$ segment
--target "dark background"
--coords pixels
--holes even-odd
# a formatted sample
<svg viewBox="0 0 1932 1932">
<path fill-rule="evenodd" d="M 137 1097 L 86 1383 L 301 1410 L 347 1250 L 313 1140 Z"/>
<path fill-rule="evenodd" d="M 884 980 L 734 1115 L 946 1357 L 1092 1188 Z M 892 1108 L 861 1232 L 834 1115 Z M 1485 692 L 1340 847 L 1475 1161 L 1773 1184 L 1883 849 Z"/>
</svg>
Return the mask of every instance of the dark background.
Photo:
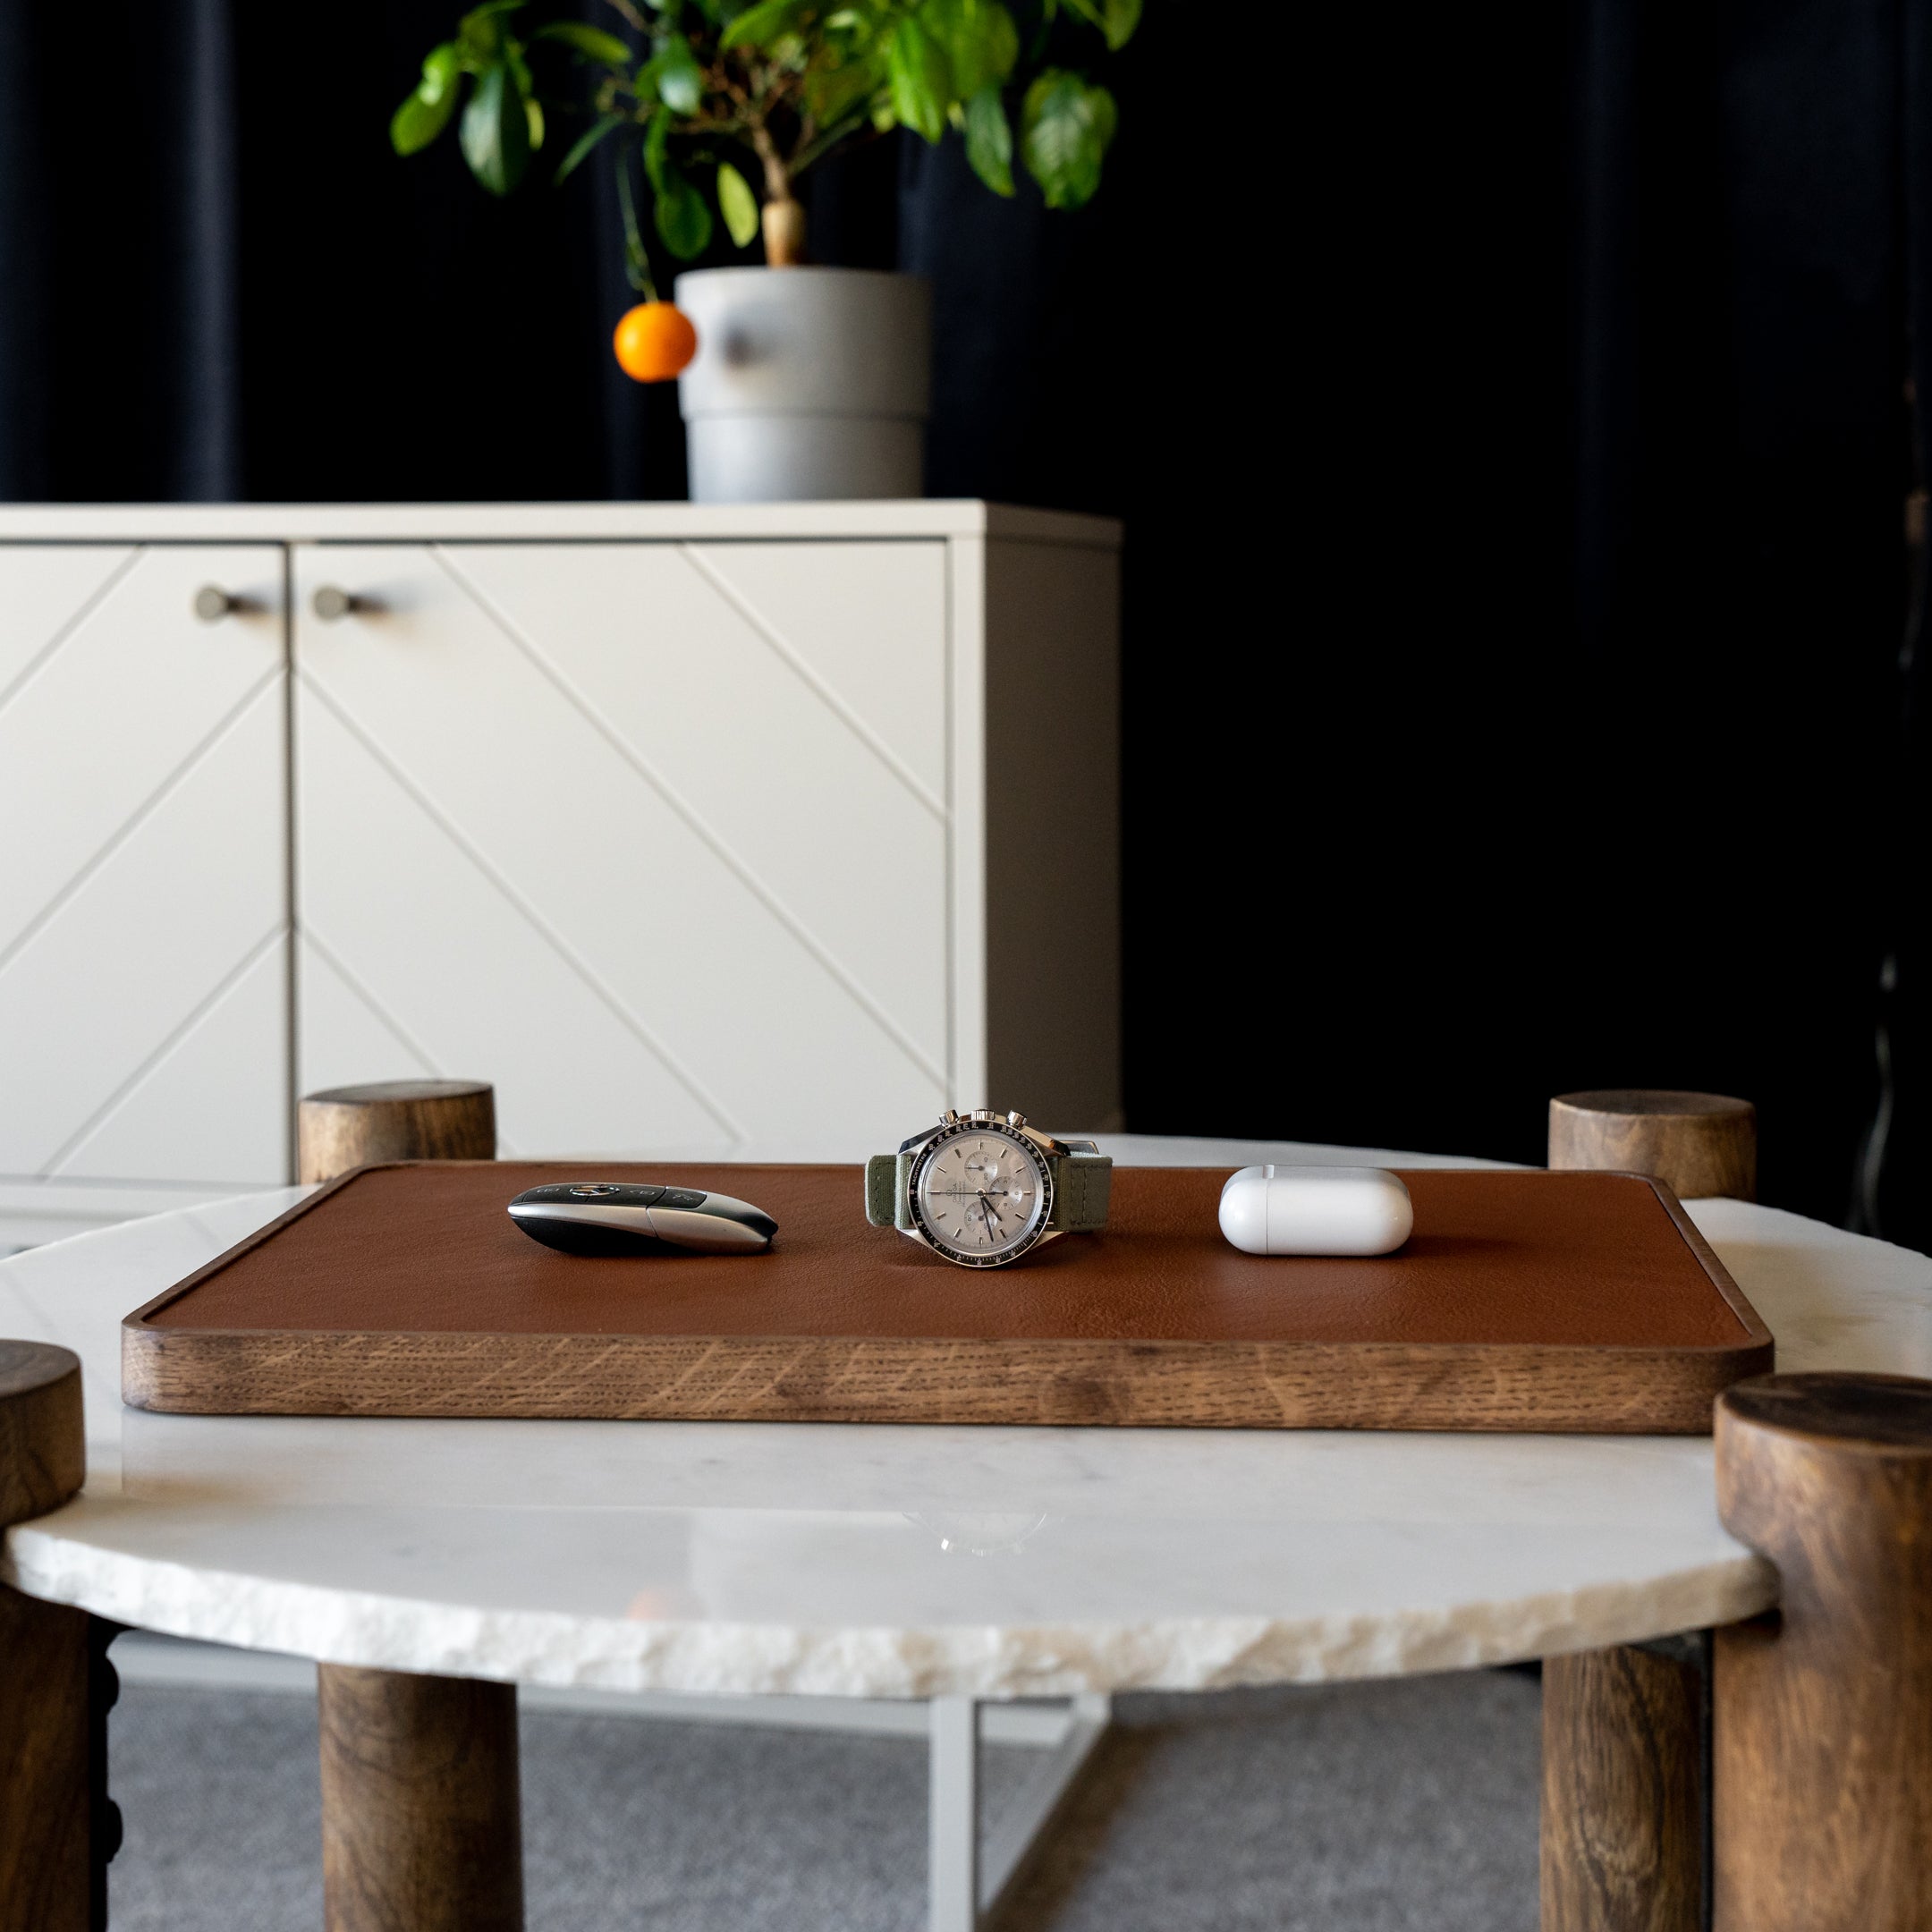
<svg viewBox="0 0 1932 1932">
<path fill-rule="evenodd" d="M 1919 475 L 1911 384 L 1928 249 L 1927 0 L 1798 0 L 1693 9 L 1611 0 L 1503 10 L 1204 8 L 1152 0 L 1141 34 L 1104 70 L 1123 114 L 1099 200 L 1074 218 L 986 194 L 953 144 L 883 141 L 808 178 L 818 258 L 931 274 L 939 318 L 929 489 L 1125 518 L 1126 1030 L 1130 1124 L 1140 1131 L 1299 1137 L 1538 1159 L 1550 1093 L 1612 1083 L 1709 1087 L 1759 1103 L 1766 1199 L 1928 1245 L 1924 792 L 1907 502 Z M 0 497 L 434 500 L 677 496 L 684 479 L 674 390 L 629 385 L 607 352 L 624 294 L 604 170 L 494 205 L 465 177 L 451 141 L 405 165 L 388 153 L 386 123 L 457 0 L 347 0 L 325 11 L 189 0 L 65 7 L 0 0 Z"/>
</svg>

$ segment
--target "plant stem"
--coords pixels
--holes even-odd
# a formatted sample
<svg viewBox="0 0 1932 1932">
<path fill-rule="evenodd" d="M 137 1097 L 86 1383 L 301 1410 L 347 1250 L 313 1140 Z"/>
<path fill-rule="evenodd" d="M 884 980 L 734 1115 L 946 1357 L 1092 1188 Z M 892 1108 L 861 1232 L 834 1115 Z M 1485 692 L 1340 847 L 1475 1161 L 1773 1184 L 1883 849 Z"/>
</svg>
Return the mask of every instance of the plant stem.
<svg viewBox="0 0 1932 1932">
<path fill-rule="evenodd" d="M 750 131 L 753 147 L 763 166 L 767 198 L 761 214 L 761 224 L 768 266 L 775 267 L 801 265 L 805 259 L 806 222 L 805 211 L 792 194 L 790 170 L 763 120 L 753 123 Z"/>
<path fill-rule="evenodd" d="M 617 186 L 626 239 L 626 275 L 633 288 L 652 302 L 658 299 L 648 267 L 648 259 L 639 225 L 631 180 L 629 150 L 620 142 L 615 159 Z"/>
</svg>

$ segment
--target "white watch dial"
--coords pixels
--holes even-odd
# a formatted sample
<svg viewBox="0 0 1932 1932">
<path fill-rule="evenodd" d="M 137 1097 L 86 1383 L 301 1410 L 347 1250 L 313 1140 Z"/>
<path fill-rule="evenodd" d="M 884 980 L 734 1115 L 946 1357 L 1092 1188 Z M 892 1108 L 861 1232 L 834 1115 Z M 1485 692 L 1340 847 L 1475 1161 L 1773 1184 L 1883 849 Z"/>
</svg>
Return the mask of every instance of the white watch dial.
<svg viewBox="0 0 1932 1932">
<path fill-rule="evenodd" d="M 921 1165 L 914 1187 L 916 1214 L 928 1237 L 951 1258 L 976 1265 L 995 1265 L 1030 1245 L 1040 1233 L 1051 1197 L 1042 1160 L 1019 1135 L 972 1128 L 945 1139 Z"/>
</svg>

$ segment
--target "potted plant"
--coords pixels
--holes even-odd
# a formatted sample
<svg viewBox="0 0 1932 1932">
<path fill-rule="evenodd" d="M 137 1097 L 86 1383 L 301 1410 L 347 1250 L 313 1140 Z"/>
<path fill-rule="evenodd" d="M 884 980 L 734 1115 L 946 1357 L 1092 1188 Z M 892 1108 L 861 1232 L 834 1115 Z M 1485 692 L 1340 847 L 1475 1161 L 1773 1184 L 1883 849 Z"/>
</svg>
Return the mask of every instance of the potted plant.
<svg viewBox="0 0 1932 1932">
<path fill-rule="evenodd" d="M 629 278 L 641 299 L 616 325 L 617 360 L 640 382 L 679 377 L 694 499 L 918 495 L 929 379 L 929 291 L 913 276 L 808 266 L 806 214 L 794 191 L 801 174 L 826 157 L 903 125 L 932 143 L 958 129 L 972 169 L 994 193 L 1013 195 L 1016 157 L 1052 208 L 1079 208 L 1096 192 L 1117 116 L 1113 96 L 1065 59 L 1123 45 L 1137 25 L 1141 0 L 1027 0 L 1018 13 L 994 0 L 607 0 L 625 34 L 571 19 L 531 20 L 530 0 L 486 0 L 424 59 L 421 80 L 392 120 L 392 144 L 403 156 L 426 148 L 454 121 L 463 159 L 492 194 L 511 194 L 551 147 L 563 150 L 549 175 L 559 184 L 600 151 L 614 167 Z M 671 302 L 661 300 L 640 208 L 647 202 L 656 246 L 682 262 L 709 248 L 719 220 L 740 250 L 762 241 L 766 264 L 685 272 Z M 567 144 L 551 127 L 580 123 Z"/>
</svg>

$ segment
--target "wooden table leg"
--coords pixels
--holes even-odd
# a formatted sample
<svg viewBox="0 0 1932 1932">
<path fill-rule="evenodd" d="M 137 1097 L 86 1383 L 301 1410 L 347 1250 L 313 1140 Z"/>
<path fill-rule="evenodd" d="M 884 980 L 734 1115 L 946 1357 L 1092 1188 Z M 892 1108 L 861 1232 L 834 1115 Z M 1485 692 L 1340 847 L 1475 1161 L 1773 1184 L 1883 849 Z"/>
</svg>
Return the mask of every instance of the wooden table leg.
<svg viewBox="0 0 1932 1932">
<path fill-rule="evenodd" d="M 1656 1647 L 1621 1647 L 1546 1659 L 1543 1667 L 1543 1747 L 1540 1887 L 1542 1932 L 1701 1932 L 1705 1884 L 1705 1803 L 1704 1747 L 1707 1676 L 1700 1636 Z"/>
<path fill-rule="evenodd" d="M 324 1665 L 318 1670 L 326 1926 L 328 1932 L 521 1932 L 523 1917 L 516 1703 L 514 1686 Z M 386 1081 L 306 1096 L 299 1108 L 300 1172 L 303 1182 L 324 1181 L 360 1164 L 409 1159 L 491 1159 L 495 1154 L 494 1095 L 487 1082 L 456 1080 Z"/>
<path fill-rule="evenodd" d="M 68 1606 L 44 1603 L 0 1585 L 0 1932 L 86 1932 L 106 1924 L 106 1865 L 119 1843 L 119 1818 L 106 1796 L 106 1724 L 115 1682 L 105 1651 L 115 1628 Z M 81 1487 L 85 1463 L 80 1366 L 72 1352 L 44 1344 L 0 1341 L 0 1529 L 45 1514 L 69 1500 Z"/>
<path fill-rule="evenodd" d="M 1669 1646 L 1625 1647 L 1545 1660 L 1544 1679 L 1541 1888 L 1543 1932 L 1699 1932 L 1705 1921 L 1708 1801 L 1706 1768 L 1709 1674 L 1700 1637 Z M 1615 1169 L 1653 1174 L 1684 1199 L 1716 1195 L 1754 1199 L 1757 1165 L 1755 1112 L 1749 1103 L 1726 1097 L 1674 1090 L 1615 1089 L 1569 1094 L 1550 1101 L 1547 1159 L 1551 1169 Z"/>
<path fill-rule="evenodd" d="M 328 1932 L 521 1932 L 523 1910 L 515 1689 L 511 1685 L 324 1665 L 318 1670 L 326 1925 Z"/>
<path fill-rule="evenodd" d="M 1719 1397 L 1716 1436 L 1719 1512 L 1727 1529 L 1775 1563 L 1781 1581 L 1779 1611 L 1716 1633 L 1713 1684 L 1715 1932 L 1932 1932 L 1932 1382 L 1885 1376 L 1808 1374 L 1759 1378 L 1737 1385 Z"/>
<path fill-rule="evenodd" d="M 68 1606 L 42 1603 L 0 1585 L 0 1932 L 97 1932 L 107 1924 L 106 1868 L 121 1843 L 121 1816 L 106 1793 L 106 1722 L 117 1686 L 105 1650 L 120 1628 Z"/>
</svg>

